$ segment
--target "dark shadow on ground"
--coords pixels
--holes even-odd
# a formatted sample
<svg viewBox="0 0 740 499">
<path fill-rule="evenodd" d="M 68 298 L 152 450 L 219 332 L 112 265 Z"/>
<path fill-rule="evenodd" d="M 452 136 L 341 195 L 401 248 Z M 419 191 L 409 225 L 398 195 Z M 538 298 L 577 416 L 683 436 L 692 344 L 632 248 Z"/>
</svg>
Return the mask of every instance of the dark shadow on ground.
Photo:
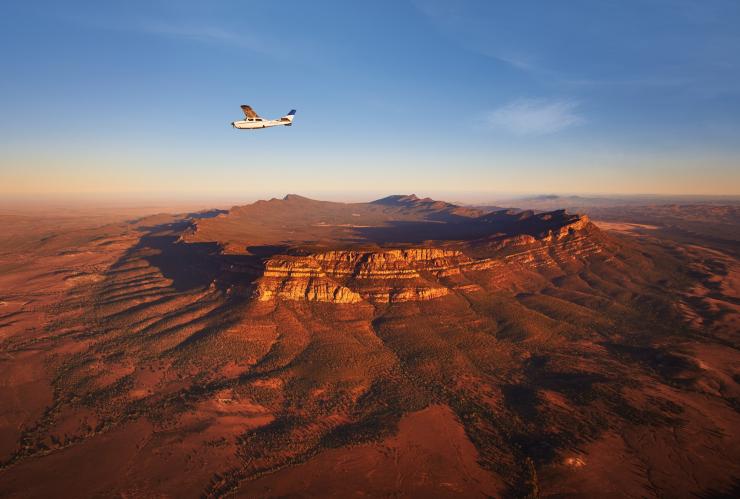
<svg viewBox="0 0 740 499">
<path fill-rule="evenodd" d="M 218 245 L 214 243 L 203 243 L 189 244 L 178 242 L 176 236 L 143 236 L 136 249 L 145 249 L 156 250 L 156 252 L 143 256 L 150 264 L 158 268 L 165 277 L 173 281 L 173 286 L 176 290 L 180 291 L 209 286 L 218 276 L 220 265 L 218 257 L 219 251 Z"/>
<path fill-rule="evenodd" d="M 186 216 L 191 219 L 203 219 L 214 218 L 222 214 L 228 214 L 228 210 L 212 209 L 214 210 L 209 210 L 205 211 L 189 213 Z"/>
<path fill-rule="evenodd" d="M 508 236 L 521 234 L 540 235 L 550 229 L 555 230 L 572 221 L 576 218 L 562 211 L 534 215 L 531 211 L 515 213 L 509 211 L 493 212 L 474 219 L 463 217 L 445 222 L 425 221 L 392 221 L 382 226 L 360 227 L 354 229 L 359 238 L 375 244 L 414 244 L 426 241 L 451 241 L 462 240 L 467 241 L 494 236 Z"/>
</svg>

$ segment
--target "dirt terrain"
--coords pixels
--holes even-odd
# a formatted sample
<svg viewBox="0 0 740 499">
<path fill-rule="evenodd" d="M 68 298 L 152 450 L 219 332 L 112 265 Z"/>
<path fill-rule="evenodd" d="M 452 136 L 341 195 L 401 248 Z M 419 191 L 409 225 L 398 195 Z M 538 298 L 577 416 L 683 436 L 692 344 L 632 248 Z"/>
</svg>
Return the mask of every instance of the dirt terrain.
<svg viewBox="0 0 740 499">
<path fill-rule="evenodd" d="M 223 497 L 732 497 L 740 494 L 740 227 L 735 206 L 681 205 L 594 209 L 588 216 L 562 211 L 481 210 L 414 196 L 392 196 L 369 203 L 329 203 L 293 195 L 230 209 L 131 217 L 13 213 L 0 215 L 5 232 L 0 237 L 0 497 Z"/>
</svg>

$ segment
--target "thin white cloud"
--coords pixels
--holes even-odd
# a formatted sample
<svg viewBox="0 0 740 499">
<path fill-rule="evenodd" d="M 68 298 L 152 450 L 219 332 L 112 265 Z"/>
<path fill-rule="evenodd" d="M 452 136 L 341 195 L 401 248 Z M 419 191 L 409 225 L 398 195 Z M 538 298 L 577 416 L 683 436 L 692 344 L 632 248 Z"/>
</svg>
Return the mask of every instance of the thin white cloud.
<svg viewBox="0 0 740 499">
<path fill-rule="evenodd" d="M 488 43 L 481 43 L 477 35 L 477 30 L 466 27 L 469 19 L 465 3 L 461 2 L 457 3 L 444 0 L 412 0 L 412 4 L 420 13 L 426 17 L 435 28 L 455 43 L 465 49 L 511 66 L 522 71 L 534 71 L 538 69 L 533 56 L 520 48 L 514 48 L 504 45 Z"/>
<path fill-rule="evenodd" d="M 138 23 L 137 29 L 155 36 L 164 37 L 243 50 L 280 60 L 293 62 L 307 65 L 315 65 L 320 59 L 319 54 L 324 55 L 328 53 L 327 47 L 319 46 L 311 40 L 299 39 L 291 39 L 285 36 L 277 37 L 272 33 L 250 30 L 245 33 L 213 25 L 183 24 L 176 24 L 153 21 L 143 21 Z"/>
<path fill-rule="evenodd" d="M 147 32 L 156 35 L 188 39 L 201 42 L 212 43 L 233 46 L 264 54 L 274 55 L 275 49 L 265 42 L 263 37 L 251 36 L 234 32 L 217 27 L 211 26 L 182 26 L 152 22 L 146 22 L 141 25 L 142 29 Z"/>
<path fill-rule="evenodd" d="M 488 124 L 498 129 L 503 129 L 518 135 L 539 135 L 555 133 L 582 123 L 586 120 L 577 113 L 578 103 L 569 100 L 519 99 L 490 112 L 487 117 Z"/>
</svg>

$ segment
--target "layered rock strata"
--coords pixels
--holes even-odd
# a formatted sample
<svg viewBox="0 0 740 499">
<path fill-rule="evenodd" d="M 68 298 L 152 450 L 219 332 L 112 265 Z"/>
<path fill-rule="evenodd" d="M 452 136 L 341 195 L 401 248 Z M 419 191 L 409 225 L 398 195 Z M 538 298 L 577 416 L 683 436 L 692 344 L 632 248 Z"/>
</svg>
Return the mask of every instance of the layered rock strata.
<svg viewBox="0 0 740 499">
<path fill-rule="evenodd" d="M 563 226 L 545 231 L 537 236 L 521 235 L 492 240 L 486 247 L 491 256 L 475 258 L 466 255 L 464 242 L 455 243 L 456 248 L 427 247 L 367 250 L 354 249 L 317 252 L 304 255 L 278 255 L 267 259 L 262 275 L 256 281 L 254 296 L 261 301 L 277 299 L 348 304 L 366 301 L 373 303 L 388 303 L 431 300 L 445 296 L 459 289 L 470 289 L 470 285 L 446 285 L 447 278 L 462 274 L 484 272 L 505 272 L 508 266 L 522 266 L 533 269 L 556 267 L 568 261 L 578 260 L 600 252 L 600 245 L 591 235 L 591 222 L 585 216 Z"/>
</svg>

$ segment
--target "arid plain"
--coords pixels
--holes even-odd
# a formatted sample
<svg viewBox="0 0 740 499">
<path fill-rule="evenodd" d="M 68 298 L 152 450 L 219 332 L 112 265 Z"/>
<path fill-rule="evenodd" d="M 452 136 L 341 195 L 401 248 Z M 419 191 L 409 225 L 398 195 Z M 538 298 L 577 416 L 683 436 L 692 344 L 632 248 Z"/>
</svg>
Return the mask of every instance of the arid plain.
<svg viewBox="0 0 740 499">
<path fill-rule="evenodd" d="M 657 497 L 738 497 L 740 486 L 740 208 L 737 204 L 668 204 L 555 210 L 551 205 L 535 211 L 466 207 L 414 196 L 392 196 L 368 203 L 330 203 L 293 195 L 234 208 L 176 214 L 2 212 L 0 246 L 0 496 L 5 497 Z"/>
</svg>

